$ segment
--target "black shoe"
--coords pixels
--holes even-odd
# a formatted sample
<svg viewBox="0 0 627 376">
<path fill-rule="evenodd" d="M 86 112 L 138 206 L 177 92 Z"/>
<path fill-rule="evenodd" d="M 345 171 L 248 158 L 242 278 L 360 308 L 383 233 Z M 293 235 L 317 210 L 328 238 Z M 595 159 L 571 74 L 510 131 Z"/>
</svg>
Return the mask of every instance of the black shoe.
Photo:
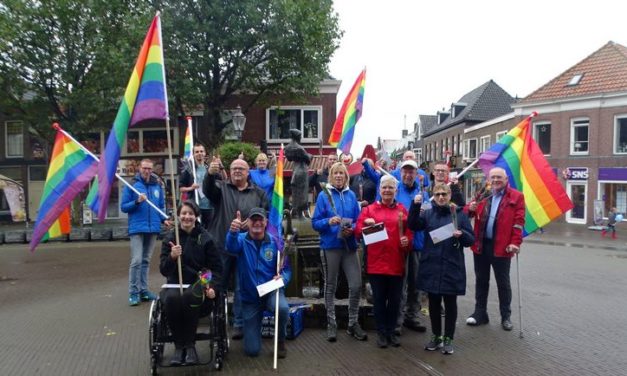
<svg viewBox="0 0 627 376">
<path fill-rule="evenodd" d="M 411 330 L 419 332 L 425 332 L 427 328 L 425 326 L 421 325 L 419 321 L 417 320 L 409 321 L 411 320 L 405 320 L 402 325 Z"/>
<path fill-rule="evenodd" d="M 467 318 L 466 323 L 467 325 L 472 326 L 476 326 L 485 324 L 489 323 L 489 318 L 487 314 L 483 314 L 473 313 L 472 315 Z"/>
<path fill-rule="evenodd" d="M 400 337 L 402 334 L 402 328 L 403 327 L 399 326 L 395 328 L 394 331 L 393 331 L 396 336 Z"/>
<path fill-rule="evenodd" d="M 401 345 L 398 336 L 391 334 L 388 338 L 388 342 L 391 346 L 395 347 L 399 347 Z"/>
<path fill-rule="evenodd" d="M 182 348 L 176 348 L 173 356 L 170 361 L 170 366 L 179 366 L 183 364 L 184 362 L 184 349 Z"/>
<path fill-rule="evenodd" d="M 513 329 L 513 325 L 510 319 L 503 319 L 501 324 L 503 329 L 507 331 L 511 331 Z"/>
<path fill-rule="evenodd" d="M 233 327 L 231 338 L 231 339 L 236 340 L 241 340 L 243 337 L 243 329 L 240 327 Z"/>
<path fill-rule="evenodd" d="M 387 348 L 388 346 L 388 340 L 386 335 L 380 332 L 378 334 L 377 342 L 377 346 L 380 348 Z"/>
<path fill-rule="evenodd" d="M 356 339 L 362 341 L 366 341 L 368 337 L 365 331 L 363 331 L 359 324 L 360 323 L 355 323 L 347 328 L 347 333 Z"/>
<path fill-rule="evenodd" d="M 279 341 L 278 344 L 277 358 L 282 359 L 286 358 L 287 354 L 286 346 L 285 345 L 285 341 Z"/>
<path fill-rule="evenodd" d="M 192 365 L 197 364 L 199 360 L 197 352 L 195 346 L 191 346 L 186 348 L 185 364 L 188 365 Z"/>
<path fill-rule="evenodd" d="M 327 327 L 327 341 L 332 342 L 336 342 L 337 338 L 337 326 L 334 324 L 328 324 Z"/>
</svg>

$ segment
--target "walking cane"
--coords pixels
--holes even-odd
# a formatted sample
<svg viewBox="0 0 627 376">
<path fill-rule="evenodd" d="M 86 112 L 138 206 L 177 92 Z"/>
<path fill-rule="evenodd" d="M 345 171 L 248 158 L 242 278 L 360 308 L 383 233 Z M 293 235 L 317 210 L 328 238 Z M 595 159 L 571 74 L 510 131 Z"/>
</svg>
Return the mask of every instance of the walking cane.
<svg viewBox="0 0 627 376">
<path fill-rule="evenodd" d="M 518 296 L 519 314 L 519 325 L 520 329 L 519 338 L 523 339 L 523 334 L 522 305 L 521 294 L 520 283 L 519 256 L 518 252 L 516 255 L 516 259 L 517 281 Z"/>
</svg>

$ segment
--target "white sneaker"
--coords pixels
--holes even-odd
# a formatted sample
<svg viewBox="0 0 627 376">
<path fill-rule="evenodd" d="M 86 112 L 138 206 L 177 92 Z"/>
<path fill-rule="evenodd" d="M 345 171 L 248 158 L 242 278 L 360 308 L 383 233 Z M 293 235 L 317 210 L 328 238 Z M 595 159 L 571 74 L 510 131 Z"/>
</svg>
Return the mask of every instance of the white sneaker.
<svg viewBox="0 0 627 376">
<path fill-rule="evenodd" d="M 466 324 L 469 325 L 474 326 L 472 325 L 477 325 L 477 322 L 475 318 L 471 316 L 472 317 L 468 317 L 466 321 Z"/>
</svg>

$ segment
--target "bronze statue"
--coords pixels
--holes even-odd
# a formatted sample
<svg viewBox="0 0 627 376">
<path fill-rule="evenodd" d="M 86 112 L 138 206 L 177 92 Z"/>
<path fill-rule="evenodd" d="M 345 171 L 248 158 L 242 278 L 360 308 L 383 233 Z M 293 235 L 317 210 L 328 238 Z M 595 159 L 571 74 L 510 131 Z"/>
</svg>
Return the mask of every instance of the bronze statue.
<svg viewBox="0 0 627 376">
<path fill-rule="evenodd" d="M 288 161 L 294 162 L 291 182 L 292 202 L 292 215 L 296 218 L 302 218 L 304 213 L 308 213 L 308 167 L 311 161 L 311 155 L 300 145 L 301 133 L 298 129 L 290 129 L 291 142 L 285 148 L 285 156 Z"/>
</svg>

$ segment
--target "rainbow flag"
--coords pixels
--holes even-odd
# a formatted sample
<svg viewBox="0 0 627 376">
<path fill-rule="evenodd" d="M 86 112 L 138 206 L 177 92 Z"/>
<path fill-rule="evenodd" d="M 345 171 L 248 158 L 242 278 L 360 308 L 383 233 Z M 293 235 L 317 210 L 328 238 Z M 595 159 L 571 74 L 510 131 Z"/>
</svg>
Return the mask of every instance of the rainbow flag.
<svg viewBox="0 0 627 376">
<path fill-rule="evenodd" d="M 283 249 L 282 223 L 284 202 L 283 183 L 283 177 L 284 155 L 283 144 L 281 147 L 277 163 L 274 188 L 272 198 L 267 229 L 269 234 L 274 238 L 280 251 Z"/>
<path fill-rule="evenodd" d="M 572 203 L 551 167 L 544 157 L 543 153 L 532 137 L 530 127 L 531 119 L 538 114 L 534 112 L 511 130 L 489 149 L 480 156 L 478 162 L 486 177 L 492 167 L 501 167 L 506 171 L 510 186 L 522 192 L 524 196 L 526 206 L 524 236 L 530 234 L 539 228 L 544 226 L 567 211 L 573 208 Z"/>
<path fill-rule="evenodd" d="M 188 160 L 192 160 L 193 158 L 193 143 L 192 124 L 191 117 L 187 117 L 188 125 L 185 135 L 184 142 L 184 151 L 183 155 L 184 159 Z"/>
<path fill-rule="evenodd" d="M 360 74 L 346 97 L 334 124 L 329 140 L 329 144 L 336 147 L 346 154 L 350 154 L 356 124 L 362 115 L 365 88 L 366 68 Z"/>
<path fill-rule="evenodd" d="M 123 100 L 120 105 L 99 164 L 98 175 L 98 198 L 92 201 L 98 204 L 91 207 L 98 216 L 99 221 L 103 222 L 105 218 L 111 189 L 119 160 L 121 148 L 124 144 L 129 126 L 133 126 L 140 122 L 150 119 L 159 119 L 167 121 L 169 117 L 167 103 L 167 94 L 165 82 L 164 63 L 162 48 L 160 16 L 158 12 L 150 26 L 138 56 L 134 69 L 127 85 Z"/>
<path fill-rule="evenodd" d="M 80 146 L 58 130 L 53 148 L 46 180 L 44 186 L 37 218 L 30 243 L 30 251 L 32 252 L 40 242 L 69 233 L 70 229 L 70 205 L 75 196 L 80 193 L 83 189 L 96 174 L 98 165 L 96 160 L 85 152 Z"/>
</svg>

